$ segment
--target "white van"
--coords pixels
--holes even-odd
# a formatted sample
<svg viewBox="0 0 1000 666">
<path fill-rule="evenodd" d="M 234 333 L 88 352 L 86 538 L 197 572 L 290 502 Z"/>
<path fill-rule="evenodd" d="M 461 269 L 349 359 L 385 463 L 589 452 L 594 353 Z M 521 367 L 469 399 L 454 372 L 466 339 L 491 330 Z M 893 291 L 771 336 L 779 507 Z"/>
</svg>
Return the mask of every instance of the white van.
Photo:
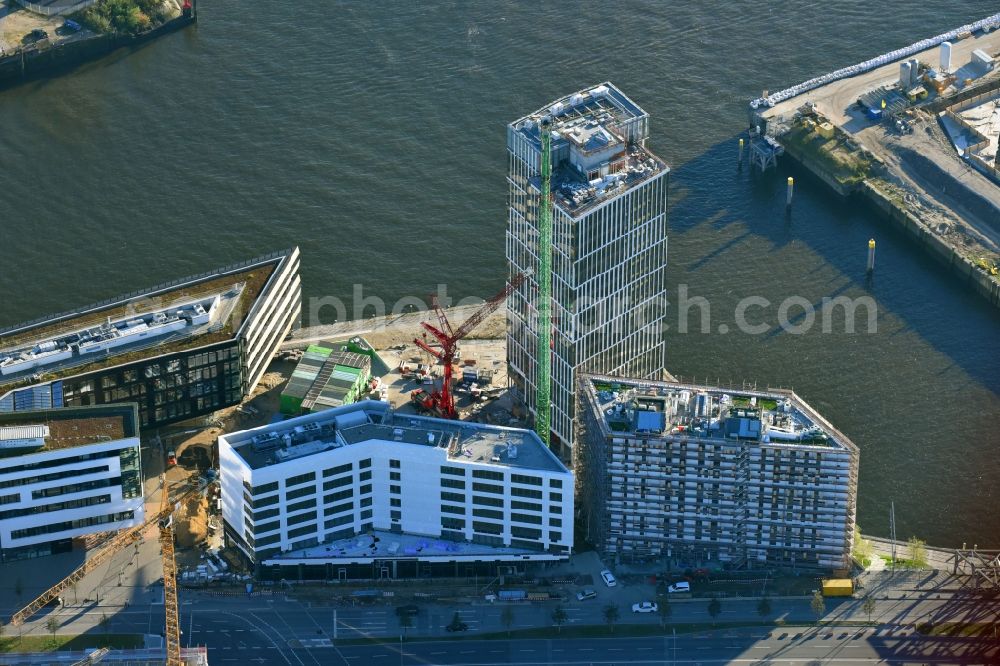
<svg viewBox="0 0 1000 666">
<path fill-rule="evenodd" d="M 668 593 L 690 593 L 690 583 L 686 581 L 681 581 L 676 583 L 672 584 L 668 587 Z"/>
</svg>

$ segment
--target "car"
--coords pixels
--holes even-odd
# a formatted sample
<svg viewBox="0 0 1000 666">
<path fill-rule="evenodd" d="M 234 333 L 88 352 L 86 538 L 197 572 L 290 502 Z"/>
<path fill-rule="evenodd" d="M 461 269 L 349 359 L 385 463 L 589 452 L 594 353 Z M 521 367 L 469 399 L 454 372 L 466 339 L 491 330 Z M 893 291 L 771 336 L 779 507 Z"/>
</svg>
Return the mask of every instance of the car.
<svg viewBox="0 0 1000 666">
<path fill-rule="evenodd" d="M 650 613 L 659 611 L 657 603 L 649 601 L 643 601 L 632 605 L 632 613 Z"/>
<path fill-rule="evenodd" d="M 61 27 L 64 31 L 69 32 L 77 32 L 81 30 L 81 25 L 77 22 L 70 19 L 66 19 Z"/>
<path fill-rule="evenodd" d="M 177 458 L 175 450 L 169 450 L 166 455 L 167 459 L 167 466 L 172 467 L 177 465 Z"/>
<path fill-rule="evenodd" d="M 592 589 L 585 589 L 582 591 L 577 593 L 576 597 L 578 601 L 583 601 L 593 599 L 597 597 L 596 591 Z"/>
<path fill-rule="evenodd" d="M 408 604 L 406 605 L 398 606 L 395 611 L 397 616 L 415 616 L 419 614 L 419 607 L 413 604 Z"/>
<path fill-rule="evenodd" d="M 691 593 L 690 583 L 686 581 L 680 581 L 675 583 L 668 586 L 668 593 Z"/>
<path fill-rule="evenodd" d="M 445 626 L 446 632 L 453 632 L 468 631 L 468 625 L 463 622 L 453 622 Z"/>
<path fill-rule="evenodd" d="M 29 39 L 35 41 L 47 40 L 49 36 L 46 30 L 40 28 L 36 28 L 31 31 L 28 36 Z"/>
<path fill-rule="evenodd" d="M 617 585 L 617 582 L 614 576 L 610 570 L 604 570 L 599 573 L 604 582 L 608 587 L 613 587 Z"/>
</svg>

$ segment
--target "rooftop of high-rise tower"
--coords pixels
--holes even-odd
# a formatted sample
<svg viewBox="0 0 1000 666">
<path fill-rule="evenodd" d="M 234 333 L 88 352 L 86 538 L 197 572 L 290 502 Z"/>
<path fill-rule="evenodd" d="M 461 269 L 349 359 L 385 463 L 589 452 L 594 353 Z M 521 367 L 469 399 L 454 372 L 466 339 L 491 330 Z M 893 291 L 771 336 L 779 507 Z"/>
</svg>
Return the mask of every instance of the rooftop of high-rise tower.
<svg viewBox="0 0 1000 666">
<path fill-rule="evenodd" d="M 603 202 L 669 171 L 668 165 L 645 148 L 645 141 L 648 137 L 648 114 L 611 83 L 606 82 L 597 86 L 581 90 L 558 100 L 516 121 L 509 126 L 509 132 L 520 134 L 536 155 L 541 151 L 539 123 L 546 117 L 552 121 L 552 191 L 555 203 L 575 218 Z M 534 187 L 540 188 L 540 179 L 536 176 L 530 180 Z"/>
</svg>

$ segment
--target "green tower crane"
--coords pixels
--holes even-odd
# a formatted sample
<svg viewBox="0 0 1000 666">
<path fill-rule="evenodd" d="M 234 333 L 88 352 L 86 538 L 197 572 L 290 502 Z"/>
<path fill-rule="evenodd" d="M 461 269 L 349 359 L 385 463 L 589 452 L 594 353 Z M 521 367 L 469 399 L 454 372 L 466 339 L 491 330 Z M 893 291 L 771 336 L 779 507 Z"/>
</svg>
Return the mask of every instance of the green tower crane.
<svg viewBox="0 0 1000 666">
<path fill-rule="evenodd" d="M 541 146 L 541 194 L 539 206 L 538 230 L 538 334 L 536 386 L 536 415 L 535 430 L 545 444 L 550 444 L 551 362 L 552 332 L 551 323 L 552 259 L 551 138 L 551 118 L 545 115 L 539 122 Z"/>
</svg>

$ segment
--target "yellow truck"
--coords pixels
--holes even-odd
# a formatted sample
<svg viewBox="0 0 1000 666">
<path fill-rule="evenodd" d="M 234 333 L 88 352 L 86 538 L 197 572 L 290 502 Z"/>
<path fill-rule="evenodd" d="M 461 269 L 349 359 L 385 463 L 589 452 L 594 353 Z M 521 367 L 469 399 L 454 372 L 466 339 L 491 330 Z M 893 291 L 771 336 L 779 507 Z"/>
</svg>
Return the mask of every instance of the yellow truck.
<svg viewBox="0 0 1000 666">
<path fill-rule="evenodd" d="M 822 593 L 824 597 L 848 597 L 853 595 L 854 589 L 854 585 L 852 579 L 824 579 L 822 582 Z"/>
</svg>

